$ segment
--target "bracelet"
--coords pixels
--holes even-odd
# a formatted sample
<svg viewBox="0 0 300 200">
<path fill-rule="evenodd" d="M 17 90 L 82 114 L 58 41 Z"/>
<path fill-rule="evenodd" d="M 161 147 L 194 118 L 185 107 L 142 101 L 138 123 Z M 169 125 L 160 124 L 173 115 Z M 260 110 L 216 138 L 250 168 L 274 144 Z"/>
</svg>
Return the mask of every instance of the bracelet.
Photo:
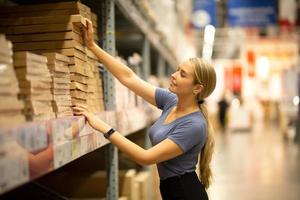
<svg viewBox="0 0 300 200">
<path fill-rule="evenodd" d="M 114 127 L 113 129 L 112 127 L 109 131 L 104 134 L 104 136 L 107 140 L 115 131 Z"/>
</svg>

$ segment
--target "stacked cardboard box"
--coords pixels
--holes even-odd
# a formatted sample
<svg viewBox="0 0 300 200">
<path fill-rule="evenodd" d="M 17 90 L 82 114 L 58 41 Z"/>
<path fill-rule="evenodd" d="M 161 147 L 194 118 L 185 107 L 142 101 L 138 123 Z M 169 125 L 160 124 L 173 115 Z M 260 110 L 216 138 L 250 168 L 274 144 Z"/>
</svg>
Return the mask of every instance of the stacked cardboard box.
<svg viewBox="0 0 300 200">
<path fill-rule="evenodd" d="M 121 83 L 120 83 L 118 79 L 114 78 L 114 85 L 115 89 L 114 93 L 115 93 L 116 110 L 119 111 L 124 111 L 124 110 L 132 108 L 136 106 L 136 103 L 135 94 L 131 91 L 125 86 Z M 124 59 L 120 57 L 116 57 L 117 60 L 128 66 L 128 63 Z"/>
<path fill-rule="evenodd" d="M 87 103 L 91 109 L 91 110 L 95 112 L 104 110 L 104 103 L 103 98 L 104 100 L 103 92 L 102 87 L 103 89 L 101 74 L 98 67 L 97 66 L 99 65 L 98 61 L 93 59 L 93 58 L 88 57 L 89 61 L 89 63 L 92 63 L 92 69 L 93 77 L 89 77 L 87 81 L 88 89 L 88 101 Z"/>
<path fill-rule="evenodd" d="M 15 72 L 13 68 L 13 61 L 12 57 L 13 53 L 12 48 L 12 43 L 6 39 L 4 35 L 0 35 L 0 127 L 16 125 L 25 121 L 25 117 L 22 113 L 22 109 L 25 107 L 22 101 L 18 100 L 17 96 L 19 92 L 18 84 Z"/>
<path fill-rule="evenodd" d="M 25 6 L 15 6 L 4 9 L 0 9 L 0 16 L 5 16 L 5 18 L 0 20 L 0 31 L 5 32 L 14 44 L 14 51 L 31 51 L 39 54 L 53 52 L 60 53 L 70 58 L 69 66 L 71 83 L 71 100 L 72 104 L 82 104 L 89 105 L 94 112 L 104 111 L 101 81 L 99 77 L 98 64 L 96 56 L 84 45 L 82 27 L 87 25 L 84 16 L 93 22 L 96 39 L 97 37 L 97 18 L 88 7 L 78 2 L 61 2 L 59 3 L 44 4 Z"/>
<path fill-rule="evenodd" d="M 48 61 L 48 68 L 50 71 L 52 78 L 52 84 L 53 104 L 52 102 L 53 109 L 57 117 L 70 116 L 74 115 L 71 107 L 72 105 L 70 93 L 70 83 L 71 85 L 70 76 L 70 72 L 68 66 L 68 64 L 70 60 L 68 57 L 61 54 L 55 53 L 44 53 L 43 56 L 46 56 Z"/>
<path fill-rule="evenodd" d="M 19 81 L 20 91 L 20 97 L 25 103 L 24 113 L 27 119 L 35 121 L 38 120 L 46 120 L 50 119 L 55 118 L 52 107 L 53 96 L 51 92 L 51 83 L 52 81 L 50 73 L 47 66 L 47 57 L 38 55 L 24 51 L 26 52 L 18 52 L 14 53 L 14 65 L 17 77 Z"/>
<path fill-rule="evenodd" d="M 138 199 L 143 200 L 152 200 L 153 198 L 153 192 L 151 186 L 151 181 L 150 172 L 146 171 L 141 171 L 136 175 L 135 179 L 138 189 L 137 189 L 139 193 Z"/>
</svg>

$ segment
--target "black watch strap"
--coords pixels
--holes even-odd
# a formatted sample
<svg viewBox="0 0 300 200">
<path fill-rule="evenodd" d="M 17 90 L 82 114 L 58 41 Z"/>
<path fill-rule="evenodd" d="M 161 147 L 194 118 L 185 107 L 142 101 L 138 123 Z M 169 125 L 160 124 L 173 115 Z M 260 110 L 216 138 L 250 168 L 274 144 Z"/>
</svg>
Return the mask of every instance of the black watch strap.
<svg viewBox="0 0 300 200">
<path fill-rule="evenodd" d="M 109 131 L 104 134 L 104 136 L 107 140 L 115 131 L 114 127 L 113 129 L 112 127 Z"/>
</svg>

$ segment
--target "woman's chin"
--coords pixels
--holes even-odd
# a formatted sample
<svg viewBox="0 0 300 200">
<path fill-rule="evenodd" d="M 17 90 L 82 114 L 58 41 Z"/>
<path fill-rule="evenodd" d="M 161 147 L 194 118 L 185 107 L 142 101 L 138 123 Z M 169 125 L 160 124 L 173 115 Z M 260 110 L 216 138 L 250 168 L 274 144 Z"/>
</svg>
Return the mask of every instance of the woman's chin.
<svg viewBox="0 0 300 200">
<path fill-rule="evenodd" d="M 174 94 L 174 88 L 172 86 L 168 86 L 170 87 L 168 88 L 170 92 L 173 92 Z"/>
</svg>

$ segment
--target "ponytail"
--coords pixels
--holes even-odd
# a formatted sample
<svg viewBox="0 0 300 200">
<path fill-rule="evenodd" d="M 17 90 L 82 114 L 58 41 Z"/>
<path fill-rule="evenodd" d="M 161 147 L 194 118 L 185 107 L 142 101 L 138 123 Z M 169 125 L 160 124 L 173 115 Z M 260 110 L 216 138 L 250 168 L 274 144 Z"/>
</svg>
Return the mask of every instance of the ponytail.
<svg viewBox="0 0 300 200">
<path fill-rule="evenodd" d="M 212 172 L 210 166 L 211 161 L 214 148 L 213 129 L 209 120 L 207 108 L 203 102 L 203 100 L 207 97 L 214 91 L 216 84 L 216 74 L 214 69 L 210 62 L 197 58 L 191 58 L 189 60 L 194 70 L 194 83 L 202 85 L 202 90 L 196 95 L 196 100 L 203 115 L 206 120 L 207 124 L 207 136 L 206 141 L 202 149 L 200 154 L 199 165 L 199 178 L 206 189 L 210 186 L 212 177 Z"/>
<path fill-rule="evenodd" d="M 200 155 L 199 164 L 199 178 L 206 189 L 210 186 L 212 177 L 212 172 L 210 166 L 210 165 L 212 158 L 214 148 L 214 144 L 213 129 L 209 120 L 208 116 L 208 112 L 206 106 L 202 103 L 203 104 L 199 104 L 200 109 L 204 116 L 206 120 L 207 124 L 207 139 L 205 144 L 201 151 Z"/>
</svg>

